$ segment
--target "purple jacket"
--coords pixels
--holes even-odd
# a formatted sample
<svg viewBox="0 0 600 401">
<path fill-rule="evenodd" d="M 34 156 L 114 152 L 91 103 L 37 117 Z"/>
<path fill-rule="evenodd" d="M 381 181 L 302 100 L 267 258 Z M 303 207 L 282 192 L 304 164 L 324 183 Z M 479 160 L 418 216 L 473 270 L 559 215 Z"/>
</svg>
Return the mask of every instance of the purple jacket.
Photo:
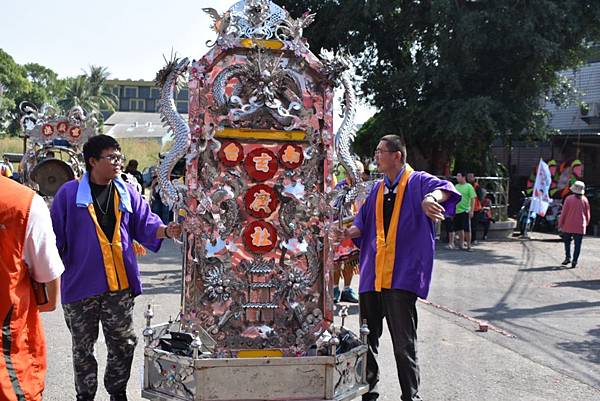
<svg viewBox="0 0 600 401">
<path fill-rule="evenodd" d="M 448 215 L 454 215 L 456 204 L 460 201 L 461 197 L 450 182 L 439 179 L 427 173 L 416 171 L 409 177 L 401 207 L 395 245 L 395 257 L 393 263 L 393 272 L 391 278 L 391 288 L 409 291 L 424 299 L 427 297 L 431 279 L 435 249 L 435 242 L 434 223 L 422 211 L 421 204 L 424 196 L 437 189 L 443 190 L 450 193 L 449 199 L 443 203 Z M 375 291 L 377 246 L 376 208 L 377 196 L 382 180 L 376 184 L 355 218 L 354 225 L 361 230 L 361 237 L 354 239 L 355 244 L 360 248 L 360 280 L 359 289 L 360 293 Z"/>
<path fill-rule="evenodd" d="M 63 185 L 55 196 L 51 209 L 51 215 L 58 248 L 65 267 L 61 282 L 61 292 L 62 302 L 66 304 L 76 302 L 94 296 L 103 294 L 109 291 L 108 281 L 100 243 L 95 224 L 88 209 L 92 202 L 87 172 L 80 180 L 73 180 Z M 119 208 L 121 212 L 120 231 L 124 267 L 131 292 L 136 296 L 142 292 L 140 274 L 133 246 L 133 239 L 154 252 L 158 252 L 163 241 L 156 238 L 156 233 L 162 223 L 159 217 L 150 211 L 149 205 L 133 187 L 118 179 L 114 179 L 115 187 L 119 196 Z"/>
</svg>

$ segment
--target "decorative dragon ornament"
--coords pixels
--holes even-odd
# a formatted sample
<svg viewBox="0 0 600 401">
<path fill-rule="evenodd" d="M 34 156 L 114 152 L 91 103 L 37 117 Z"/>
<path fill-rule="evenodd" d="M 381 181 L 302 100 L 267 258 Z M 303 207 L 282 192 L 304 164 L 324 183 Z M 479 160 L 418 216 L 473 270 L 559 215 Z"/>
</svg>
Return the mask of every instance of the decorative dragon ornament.
<svg viewBox="0 0 600 401">
<path fill-rule="evenodd" d="M 334 139 L 334 146 L 338 160 L 345 169 L 353 184 L 348 187 L 347 191 L 344 197 L 344 203 L 351 203 L 358 197 L 361 178 L 356 161 L 356 157 L 351 150 L 351 145 L 355 138 L 357 130 L 357 127 L 355 123 L 356 107 L 357 102 L 355 92 L 352 83 L 352 75 L 350 71 L 351 62 L 349 56 L 343 54 L 339 52 L 335 55 L 331 51 L 321 50 L 321 57 L 324 61 L 324 69 L 327 76 L 335 83 L 341 83 L 344 89 L 344 101 L 345 105 L 343 122 L 336 133 Z"/>
<path fill-rule="evenodd" d="M 258 49 L 248 57 L 248 62 L 244 64 L 237 64 L 230 66 L 219 73 L 213 85 L 213 96 L 218 106 L 228 112 L 226 118 L 241 126 L 258 115 L 263 114 L 269 117 L 268 127 L 274 126 L 288 130 L 299 129 L 301 124 L 300 113 L 303 109 L 302 104 L 302 93 L 299 84 L 296 79 L 282 64 L 280 58 L 269 55 Z M 241 82 L 236 84 L 230 97 L 226 97 L 226 88 L 230 81 L 235 78 Z"/>
<path fill-rule="evenodd" d="M 189 60 L 185 58 L 181 60 L 174 58 L 161 70 L 157 74 L 155 81 L 157 85 L 161 87 L 161 97 L 159 103 L 159 107 L 162 121 L 167 125 L 174 134 L 174 143 L 170 151 L 160 163 L 158 171 L 158 181 L 160 189 L 161 199 L 171 208 L 184 206 L 184 194 L 186 187 L 174 181 L 170 180 L 171 173 L 177 162 L 182 158 L 186 156 L 190 145 L 190 129 L 188 124 L 184 119 L 177 111 L 174 99 L 174 94 L 178 79 L 183 74 L 187 71 Z"/>
<path fill-rule="evenodd" d="M 216 41 L 207 41 L 207 46 L 212 47 L 218 45 L 225 47 L 231 46 L 236 38 L 247 38 L 268 40 L 273 39 L 290 42 L 296 50 L 303 48 L 308 48 L 308 44 L 303 35 L 303 30 L 314 22 L 316 14 L 307 12 L 297 19 L 291 18 L 284 9 L 267 0 L 248 0 L 238 3 L 225 13 L 221 14 L 213 8 L 202 8 L 213 20 L 212 29 L 219 35 Z"/>
</svg>

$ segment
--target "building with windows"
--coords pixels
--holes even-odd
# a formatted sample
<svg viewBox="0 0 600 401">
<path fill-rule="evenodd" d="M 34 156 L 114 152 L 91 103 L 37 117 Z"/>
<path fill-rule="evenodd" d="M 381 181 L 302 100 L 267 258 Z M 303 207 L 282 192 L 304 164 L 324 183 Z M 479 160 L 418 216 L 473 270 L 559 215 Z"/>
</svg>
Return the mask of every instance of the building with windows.
<svg viewBox="0 0 600 401">
<path fill-rule="evenodd" d="M 158 100 L 160 97 L 160 89 L 155 86 L 154 82 L 140 80 L 136 81 L 130 80 L 108 80 L 107 85 L 111 87 L 113 92 L 118 98 L 118 112 L 137 112 L 158 113 Z M 181 113 L 188 113 L 188 89 L 184 88 L 176 93 L 176 104 L 177 110 Z"/>
<path fill-rule="evenodd" d="M 112 90 L 118 100 L 117 109 L 115 113 L 104 112 L 104 133 L 117 138 L 159 138 L 165 135 L 168 130 L 162 125 L 157 104 L 160 98 L 160 89 L 156 87 L 153 81 L 133 80 L 108 80 L 107 84 Z M 188 113 L 188 89 L 184 88 L 176 93 L 175 99 L 178 112 L 184 115 Z"/>
</svg>

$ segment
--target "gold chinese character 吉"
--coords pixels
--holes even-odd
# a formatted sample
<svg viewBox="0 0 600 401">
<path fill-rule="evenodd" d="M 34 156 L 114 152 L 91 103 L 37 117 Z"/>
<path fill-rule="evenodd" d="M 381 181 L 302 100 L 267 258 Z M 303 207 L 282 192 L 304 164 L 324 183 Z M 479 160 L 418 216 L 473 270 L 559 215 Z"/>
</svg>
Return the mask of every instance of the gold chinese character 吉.
<svg viewBox="0 0 600 401">
<path fill-rule="evenodd" d="M 267 173 L 269 172 L 269 163 L 272 159 L 272 157 L 265 153 L 263 153 L 259 156 L 253 157 L 253 161 L 255 165 L 255 169 L 262 172 Z"/>
</svg>

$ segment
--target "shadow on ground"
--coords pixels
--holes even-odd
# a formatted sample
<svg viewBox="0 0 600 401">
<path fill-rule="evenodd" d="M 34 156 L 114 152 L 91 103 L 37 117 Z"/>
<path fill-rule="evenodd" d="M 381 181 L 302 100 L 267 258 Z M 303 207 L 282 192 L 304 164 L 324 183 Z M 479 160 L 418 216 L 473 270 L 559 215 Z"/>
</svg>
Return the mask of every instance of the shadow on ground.
<svg viewBox="0 0 600 401">
<path fill-rule="evenodd" d="M 142 271 L 141 273 L 143 285 L 143 291 L 145 295 L 154 294 L 171 294 L 180 293 L 181 285 L 181 270 L 177 269 L 173 270 L 153 271 Z"/>
<path fill-rule="evenodd" d="M 526 269 L 520 269 L 517 271 L 524 272 L 543 272 L 554 271 L 567 270 L 572 269 L 568 266 L 556 265 L 552 266 L 550 266 L 538 267 Z"/>
<path fill-rule="evenodd" d="M 480 265 L 518 265 L 519 261 L 513 256 L 500 254 L 492 249 L 486 249 L 479 246 L 474 246 L 472 252 L 468 252 L 463 250 L 458 249 L 450 250 L 445 248 L 446 244 L 440 243 L 436 243 L 436 253 L 435 258 L 450 263 L 462 266 L 482 267 Z M 489 247 L 492 243 L 491 241 L 486 243 Z"/>
<path fill-rule="evenodd" d="M 576 354 L 581 358 L 596 364 L 600 364 L 600 326 L 599 328 L 588 331 L 587 335 L 595 338 L 579 342 L 563 342 L 557 344 L 558 348 Z"/>
<path fill-rule="evenodd" d="M 600 290 L 600 280 L 580 280 L 578 281 L 568 281 L 555 283 L 553 287 L 569 287 L 586 289 L 593 290 Z M 599 351 L 600 353 L 600 348 Z"/>
<path fill-rule="evenodd" d="M 506 303 L 500 303 L 494 307 L 477 309 L 472 310 L 472 312 L 478 312 L 484 314 L 477 317 L 479 318 L 492 321 L 493 320 L 502 320 L 529 317 L 560 311 L 566 311 L 600 307 L 600 301 L 596 302 L 580 301 L 573 301 L 560 304 L 556 304 L 530 308 L 509 308 Z"/>
</svg>

